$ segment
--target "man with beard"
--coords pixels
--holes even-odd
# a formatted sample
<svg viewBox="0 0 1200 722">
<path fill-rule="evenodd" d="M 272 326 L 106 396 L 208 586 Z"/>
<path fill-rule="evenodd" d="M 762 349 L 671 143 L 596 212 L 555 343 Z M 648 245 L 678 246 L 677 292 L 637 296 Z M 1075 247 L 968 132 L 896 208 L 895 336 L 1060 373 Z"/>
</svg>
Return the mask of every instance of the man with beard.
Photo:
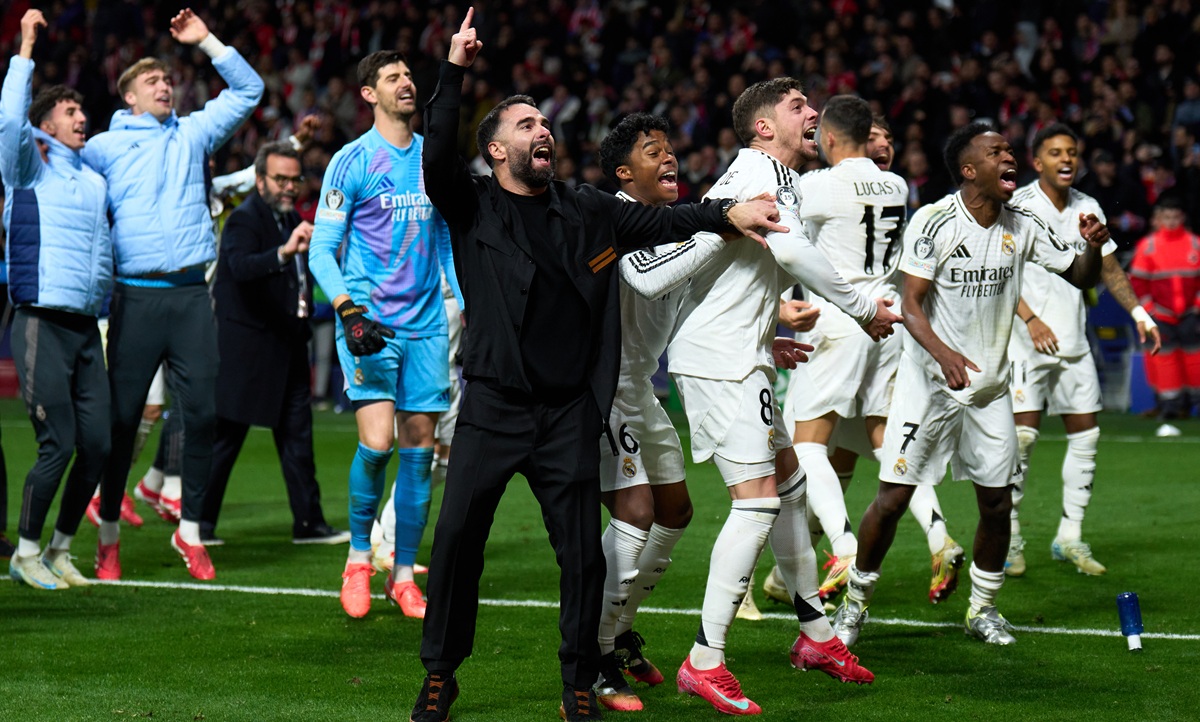
<svg viewBox="0 0 1200 722">
<path fill-rule="evenodd" d="M 313 225 L 298 218 L 293 207 L 303 180 L 298 152 L 287 142 L 267 144 L 260 148 L 254 164 L 256 190 L 230 216 L 224 228 L 212 292 L 218 327 L 218 347 L 222 357 L 217 383 L 217 424 L 212 469 L 201 516 L 201 539 L 208 545 L 221 543 L 214 533 L 230 474 L 251 424 L 272 429 L 294 520 L 293 539 L 295 543 L 341 543 L 350 537 L 329 527 L 323 516 L 313 454 L 311 399 L 307 343 L 310 336 L 308 319 L 312 306 L 312 284 L 305 260 Z"/>
<path fill-rule="evenodd" d="M 1034 264 L 1028 265 L 1016 316 L 1024 323 L 1016 324 L 1008 349 L 1014 372 L 1011 385 L 1020 463 L 1025 470 L 1038 439 L 1043 409 L 1062 418 L 1068 444 L 1062 466 L 1063 502 L 1058 528 L 1051 545 L 1052 559 L 1072 562 L 1081 574 L 1102 575 L 1107 569 L 1092 556 L 1090 545 L 1082 540 L 1082 521 L 1092 494 L 1100 432 L 1096 415 L 1102 408 L 1101 387 L 1086 331 L 1086 311 L 1082 293 L 1061 278 Z M 1038 178 L 1015 193 L 1012 202 L 1034 213 L 1065 239 L 1081 213 L 1090 213 L 1105 223 L 1105 214 L 1096 200 L 1072 187 L 1078 166 L 1078 137 L 1067 125 L 1055 123 L 1038 132 L 1031 144 Z M 1103 247 L 1102 279 L 1112 296 L 1133 316 L 1141 344 L 1150 339 L 1150 354 L 1156 354 L 1161 343 L 1157 326 L 1139 301 L 1114 254 L 1118 246 L 1112 239 Z M 1018 514 L 1027 479 L 1014 484 L 1010 546 L 1004 572 L 1010 576 L 1022 576 L 1026 567 Z M 1076 252 L 1082 252 L 1083 241 L 1077 241 Z"/>
<path fill-rule="evenodd" d="M 973 123 L 951 134 L 944 151 L 945 162 L 961 190 L 917 212 L 905 231 L 901 270 L 906 274 L 901 302 L 907 330 L 882 450 L 880 489 L 860 522 L 857 557 L 851 565 L 845 599 L 835 615 L 835 631 L 848 646 L 855 642 L 867 615 L 867 605 L 879 579 L 880 566 L 918 484 L 940 484 L 950 462 L 954 478 L 973 481 L 980 516 L 970 570 L 971 592 L 965 623 L 967 634 L 990 644 L 1013 644 L 1012 627 L 997 610 L 995 599 L 1002 584 L 1010 530 L 1011 486 L 1020 476 L 1011 403 L 1007 351 L 1026 261 L 1041 264 L 1079 288 L 1094 284 L 1100 273 L 1100 249 L 1109 234 L 1095 216 L 1078 215 L 1078 228 L 1089 248 L 1080 256 L 1032 213 L 1007 204 L 1016 189 L 1017 166 L 1010 144 L 986 123 Z"/>
<path fill-rule="evenodd" d="M 358 63 L 359 92 L 374 112 L 373 129 L 336 152 L 327 169 L 320 196 L 310 254 L 312 272 L 342 319 L 335 341 L 360 437 L 349 475 L 351 542 L 340 597 L 347 615 L 363 618 L 370 609 L 370 576 L 374 575 L 370 534 L 384 486 L 386 469 L 395 443 L 399 460 L 393 495 L 396 522 L 395 561 L 385 584 L 385 594 L 407 617 L 422 618 L 427 608 L 414 578 L 415 558 L 428 518 L 435 428 L 439 414 L 449 408 L 448 326 L 440 285 L 442 270 L 458 295 L 446 223 L 423 191 L 421 162 L 424 139 L 410 128 L 416 109 L 416 89 L 406 58 L 397 51 L 377 51 Z M 340 269 L 335 255 L 345 240 Z"/>
<path fill-rule="evenodd" d="M 492 176 L 472 176 L 456 148 L 463 76 L 481 48 L 469 9 L 440 69 L 439 86 L 427 105 L 423 166 L 428 194 L 447 219 L 468 306 L 463 372 L 468 381 L 456 431 L 443 502 L 434 537 L 421 657 L 428 672 L 410 718 L 416 722 L 446 721 L 459 688 L 454 673 L 473 649 L 485 544 L 497 506 L 510 478 L 523 473 L 538 500 L 560 568 L 560 658 L 563 686 L 561 716 L 568 721 L 601 718 L 593 688 L 600 656 L 597 637 L 605 574 L 600 524 L 599 441 L 611 407 L 619 370 L 620 340 L 617 249 L 688 239 L 697 231 L 733 228 L 758 239 L 754 228 L 783 229 L 770 220 L 778 214 L 770 202 L 709 202 L 675 208 L 629 203 L 587 185 L 576 189 L 555 180 L 555 140 L 532 98 L 514 95 L 498 104 L 479 124 L 478 149 L 493 170 Z"/>
</svg>

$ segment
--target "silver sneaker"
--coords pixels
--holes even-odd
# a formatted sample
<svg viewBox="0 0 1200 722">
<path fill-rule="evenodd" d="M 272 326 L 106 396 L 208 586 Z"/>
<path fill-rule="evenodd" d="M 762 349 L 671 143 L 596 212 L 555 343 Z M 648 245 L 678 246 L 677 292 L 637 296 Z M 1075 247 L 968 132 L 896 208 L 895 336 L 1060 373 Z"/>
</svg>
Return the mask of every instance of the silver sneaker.
<svg viewBox="0 0 1200 722">
<path fill-rule="evenodd" d="M 998 611 L 995 606 L 986 606 L 974 615 L 968 610 L 965 621 L 965 633 L 969 636 L 973 636 L 989 644 L 1004 645 L 1014 644 L 1017 640 L 1011 633 L 1015 629 Z"/>
<path fill-rule="evenodd" d="M 69 588 L 69 584 L 55 575 L 49 568 L 44 565 L 40 555 L 27 556 L 15 555 L 10 559 L 10 576 L 14 581 L 22 582 L 35 589 L 46 590 L 61 590 Z"/>
<path fill-rule="evenodd" d="M 42 558 L 43 564 L 56 576 L 71 587 L 79 587 L 92 585 L 92 581 L 84 576 L 75 566 L 72 561 L 73 557 L 66 550 L 47 550 Z"/>
<path fill-rule="evenodd" d="M 835 636 L 839 639 L 848 647 L 856 642 L 863 626 L 868 619 L 868 609 L 851 600 L 847 597 L 837 609 L 832 621 L 832 625 Z"/>
</svg>

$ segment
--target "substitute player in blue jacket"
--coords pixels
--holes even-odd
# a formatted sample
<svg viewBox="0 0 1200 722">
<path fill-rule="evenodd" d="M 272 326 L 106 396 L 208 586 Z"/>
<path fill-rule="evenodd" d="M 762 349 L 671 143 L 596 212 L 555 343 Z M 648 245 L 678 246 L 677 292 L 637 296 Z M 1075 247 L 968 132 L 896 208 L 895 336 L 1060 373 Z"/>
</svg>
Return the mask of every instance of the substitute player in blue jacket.
<svg viewBox="0 0 1200 722">
<path fill-rule="evenodd" d="M 359 444 L 349 473 L 351 547 L 343 576 L 342 606 L 351 617 L 365 617 L 370 607 L 371 546 L 370 532 L 384 485 L 386 469 L 395 442 L 399 459 L 394 495 L 396 515 L 395 564 L 384 589 L 388 599 L 399 605 L 406 616 L 424 618 L 425 603 L 412 575 L 415 557 L 428 517 L 435 426 L 439 414 L 449 408 L 448 324 L 439 283 L 442 269 L 462 304 L 452 263 L 448 227 L 425 194 L 421 165 L 422 137 L 412 132 L 410 122 L 416 111 L 416 87 L 403 54 L 383 50 L 365 57 L 357 67 L 362 96 L 374 111 L 374 128 L 336 153 L 326 170 L 309 253 L 310 270 L 337 310 L 342 323 L 335 340 L 358 426 Z M 345 241 L 340 268 L 334 254 Z"/>
<path fill-rule="evenodd" d="M 181 119 L 176 114 L 168 65 L 154 58 L 141 59 L 121 74 L 117 86 L 129 108 L 113 114 L 109 130 L 94 137 L 87 145 L 83 160 L 107 179 L 117 277 L 112 301 L 107 353 L 112 401 L 112 452 L 101 491 L 100 538 L 96 569 L 99 579 L 120 579 L 118 520 L 136 434 L 149 387 L 159 364 L 166 361 L 168 385 L 184 427 L 181 523 L 170 541 L 196 579 L 213 579 L 216 573 L 200 538 L 199 525 L 205 488 L 209 478 L 216 419 L 215 388 L 218 360 L 215 322 L 204 269 L 217 256 L 204 179 L 207 156 L 223 145 L 255 109 L 263 91 L 263 81 L 234 49 L 224 46 L 188 8 L 171 19 L 171 34 L 179 43 L 196 46 L 208 55 L 229 87 L 201 109 Z"/>
<path fill-rule="evenodd" d="M 31 57 L 38 30 L 47 24 L 40 10 L 29 10 L 22 16 L 20 53 L 11 59 L 0 99 L 0 170 L 5 186 L 3 221 L 8 234 L 7 263 L 14 314 L 12 348 L 21 391 L 38 441 L 38 457 L 26 478 L 22 498 L 18 546 L 9 566 L 12 578 L 36 589 L 54 590 L 91 583 L 73 566 L 68 550 L 108 457 L 109 394 L 97 317 L 111 285 L 112 250 L 106 212 L 104 179 L 83 164 L 79 154 L 85 143 L 86 122 L 80 93 L 61 85 L 46 87 L 31 101 L 34 64 Z M 74 454 L 75 460 L 68 477 L 52 539 L 44 555 L 39 554 L 44 524 L 63 476 Z"/>
</svg>

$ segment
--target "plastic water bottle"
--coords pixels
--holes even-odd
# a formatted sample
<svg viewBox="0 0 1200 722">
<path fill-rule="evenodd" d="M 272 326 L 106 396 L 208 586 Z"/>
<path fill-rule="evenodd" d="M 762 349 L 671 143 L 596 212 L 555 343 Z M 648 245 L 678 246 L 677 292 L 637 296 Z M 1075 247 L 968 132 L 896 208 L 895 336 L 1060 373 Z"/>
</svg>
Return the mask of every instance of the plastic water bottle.
<svg viewBox="0 0 1200 722">
<path fill-rule="evenodd" d="M 1116 598 L 1122 634 L 1126 636 L 1128 645 L 1130 651 L 1142 651 L 1141 636 L 1143 630 L 1143 626 L 1138 595 L 1132 592 L 1121 592 Z"/>
</svg>

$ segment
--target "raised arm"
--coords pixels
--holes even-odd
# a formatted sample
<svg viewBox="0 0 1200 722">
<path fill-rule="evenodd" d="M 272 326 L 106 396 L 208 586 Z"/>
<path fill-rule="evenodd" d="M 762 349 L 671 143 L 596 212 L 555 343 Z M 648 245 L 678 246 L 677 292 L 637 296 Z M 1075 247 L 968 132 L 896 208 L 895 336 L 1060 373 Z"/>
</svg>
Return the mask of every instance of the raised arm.
<svg viewBox="0 0 1200 722">
<path fill-rule="evenodd" d="M 1148 312 L 1141 307 L 1128 277 L 1114 256 L 1110 254 L 1102 258 L 1101 279 L 1112 296 L 1131 316 L 1136 324 L 1140 344 L 1146 345 L 1149 338 L 1150 354 L 1157 354 L 1161 347 L 1161 336 L 1156 324 Z"/>
<path fill-rule="evenodd" d="M 216 97 L 206 103 L 204 108 L 189 115 L 187 120 L 198 129 L 201 140 L 207 153 L 211 153 L 220 148 L 245 121 L 257 106 L 264 91 L 264 82 L 248 63 L 232 48 L 224 44 L 211 33 L 204 22 L 189 9 L 184 9 L 171 20 L 170 34 L 179 42 L 186 45 L 195 45 L 212 59 L 214 67 L 229 86 Z"/>
<path fill-rule="evenodd" d="M 39 28 L 47 26 L 41 11 L 28 9 L 21 20 L 21 43 L 19 54 L 11 59 L 0 96 L 0 173 L 5 183 L 15 187 L 27 187 L 35 181 L 41 170 L 42 164 L 28 115 L 32 99 L 32 79 L 34 64 L 31 58 Z"/>
<path fill-rule="evenodd" d="M 426 193 L 452 229 L 468 227 L 473 220 L 478 203 L 467 164 L 458 152 L 457 141 L 461 101 L 461 90 L 466 68 L 472 64 L 482 45 L 472 24 L 473 6 L 467 12 L 459 31 L 452 36 L 448 59 L 440 64 L 438 84 L 426 105 L 422 162 Z"/>
</svg>

